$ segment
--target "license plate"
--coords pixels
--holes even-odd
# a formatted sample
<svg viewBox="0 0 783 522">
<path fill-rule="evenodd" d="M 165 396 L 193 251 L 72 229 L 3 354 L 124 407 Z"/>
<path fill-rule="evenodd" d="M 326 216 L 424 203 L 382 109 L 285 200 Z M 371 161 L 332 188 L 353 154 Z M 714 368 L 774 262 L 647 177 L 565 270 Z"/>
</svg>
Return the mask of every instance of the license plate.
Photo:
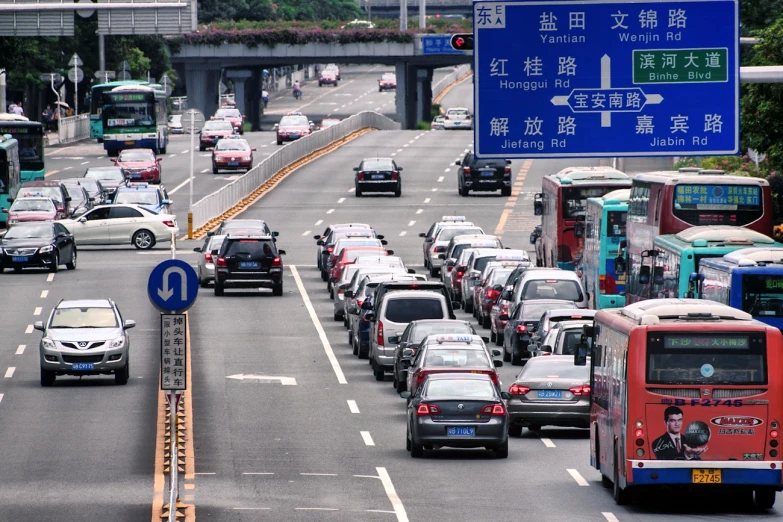
<svg viewBox="0 0 783 522">
<path fill-rule="evenodd" d="M 228 163 L 228 166 L 238 166 L 239 163 L 235 161 L 233 161 Z"/>
<path fill-rule="evenodd" d="M 471 437 L 475 436 L 475 427 L 447 427 L 447 436 L 467 436 Z"/>
<path fill-rule="evenodd" d="M 538 398 L 562 398 L 562 391 L 560 390 L 539 390 L 538 393 Z"/>
<path fill-rule="evenodd" d="M 372 176 L 372 179 L 383 179 L 384 177 L 384 175 L 382 174 L 376 174 Z"/>
<path fill-rule="evenodd" d="M 288 136 L 291 137 L 289 138 L 295 139 L 299 138 L 299 135 L 297 134 L 292 134 Z"/>
<path fill-rule="evenodd" d="M 131 174 L 130 177 L 132 179 L 140 179 L 142 177 L 141 174 Z"/>
<path fill-rule="evenodd" d="M 72 365 L 72 369 L 75 370 L 85 371 L 86 370 L 94 370 L 94 363 L 73 363 Z"/>
<path fill-rule="evenodd" d="M 252 269 L 256 269 L 260 268 L 260 263 L 258 262 L 240 262 L 239 265 L 240 268 Z"/>
<path fill-rule="evenodd" d="M 692 483 L 697 484 L 722 484 L 722 476 L 721 469 L 692 469 Z"/>
<path fill-rule="evenodd" d="M 28 256 L 12 256 L 12 262 L 27 262 L 28 260 Z"/>
<path fill-rule="evenodd" d="M 459 126 L 460 124 L 461 126 L 461 122 L 455 122 L 455 125 Z"/>
<path fill-rule="evenodd" d="M 487 177 L 488 176 L 493 176 L 494 174 L 494 170 L 481 170 L 481 176 Z"/>
</svg>

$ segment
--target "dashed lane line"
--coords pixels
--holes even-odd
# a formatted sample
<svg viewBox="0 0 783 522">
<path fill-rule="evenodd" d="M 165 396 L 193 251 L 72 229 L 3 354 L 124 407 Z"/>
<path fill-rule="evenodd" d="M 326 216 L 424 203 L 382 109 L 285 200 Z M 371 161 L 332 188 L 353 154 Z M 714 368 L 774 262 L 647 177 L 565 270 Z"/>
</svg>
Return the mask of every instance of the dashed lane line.
<svg viewBox="0 0 783 522">
<path fill-rule="evenodd" d="M 4 396 L 4 394 L 2 393 L 0 393 L 0 401 L 1 403 Z"/>
<path fill-rule="evenodd" d="M 355 400 L 347 400 L 348 407 L 351 412 L 356 414 L 360 413 L 360 411 L 357 404 Z"/>
<path fill-rule="evenodd" d="M 610 522 L 619 522 L 619 520 L 613 513 L 609 512 L 602 512 L 602 514 L 607 521 Z"/>
<path fill-rule="evenodd" d="M 201 173 L 205 173 L 209 171 L 208 167 L 207 169 L 203 169 L 201 172 Z"/>
<path fill-rule="evenodd" d="M 334 208 L 327 210 L 327 212 L 325 213 L 330 214 L 332 213 L 336 210 Z"/>
<path fill-rule="evenodd" d="M 47 277 L 47 282 L 52 282 L 54 279 L 55 274 L 54 273 L 50 273 Z"/>
<path fill-rule="evenodd" d="M 344 202 L 346 199 L 347 198 L 343 197 L 339 199 L 337 203 L 339 204 Z"/>
<path fill-rule="evenodd" d="M 416 212 L 417 215 L 421 214 L 423 211 L 423 209 L 418 209 Z"/>
<path fill-rule="evenodd" d="M 34 328 L 34 326 L 32 325 L 28 325 L 25 331 L 26 334 L 29 334 L 33 332 Z"/>
<path fill-rule="evenodd" d="M 47 290 L 42 290 L 41 295 L 40 293 L 40 298 L 47 298 L 49 291 Z"/>
<path fill-rule="evenodd" d="M 556 446 L 551 439 L 547 438 L 541 438 L 541 440 L 546 447 L 551 448 L 555 448 Z"/>
<path fill-rule="evenodd" d="M 168 191 L 169 194 L 172 194 L 176 192 L 190 182 L 190 178 L 188 178 L 180 184 L 173 189 Z"/>
<path fill-rule="evenodd" d="M 590 485 L 589 484 L 579 472 L 575 469 L 567 469 L 567 471 L 577 483 L 577 484 L 582 487 L 586 487 Z"/>
<path fill-rule="evenodd" d="M 323 220 L 318 220 L 314 225 L 314 226 L 318 226 L 322 224 L 323 222 Z"/>
<path fill-rule="evenodd" d="M 26 345 L 22 344 L 20 344 L 17 349 L 15 353 L 17 355 L 22 355 L 24 352 L 26 348 Z"/>
<path fill-rule="evenodd" d="M 244 472 L 243 475 L 273 475 L 276 473 L 270 472 Z M 213 473 L 212 473 L 213 475 L 215 474 Z"/>
<path fill-rule="evenodd" d="M 329 473 L 300 473 L 300 475 L 305 476 L 338 476 L 338 474 L 334 473 L 335 474 Z"/>
<path fill-rule="evenodd" d="M 295 510 L 312 511 L 337 511 L 340 509 L 336 508 L 331 508 L 309 507 L 296 507 Z"/>
<path fill-rule="evenodd" d="M 36 307 L 34 310 L 33 315 L 36 316 L 37 316 L 41 315 L 42 311 L 42 307 Z"/>
<path fill-rule="evenodd" d="M 360 431 L 361 436 L 366 446 L 375 446 L 375 444 L 369 432 L 370 431 Z"/>
<path fill-rule="evenodd" d="M 376 469 L 384 487 L 386 493 L 391 503 L 398 522 L 408 522 L 409 520 L 405 509 L 402 502 L 397 494 L 390 477 L 385 467 L 377 467 Z"/>
<path fill-rule="evenodd" d="M 440 176 L 436 181 L 440 183 L 444 181 L 444 176 Z"/>
<path fill-rule="evenodd" d="M 408 227 L 410 227 L 414 226 L 416 222 L 415 220 L 411 220 L 410 222 L 409 220 Z"/>
<path fill-rule="evenodd" d="M 399 233 L 399 237 L 402 237 L 406 235 L 407 233 L 407 231 L 402 231 Z"/>
<path fill-rule="evenodd" d="M 430 203 L 431 199 L 432 198 L 425 198 L 424 203 L 426 204 Z"/>
<path fill-rule="evenodd" d="M 14 367 L 8 367 L 8 368 L 4 376 L 4 378 L 12 378 L 15 371 L 16 368 Z"/>
<path fill-rule="evenodd" d="M 79 165 L 84 165 L 90 163 L 90 161 L 86 161 L 84 162 L 83 162 Z"/>
</svg>

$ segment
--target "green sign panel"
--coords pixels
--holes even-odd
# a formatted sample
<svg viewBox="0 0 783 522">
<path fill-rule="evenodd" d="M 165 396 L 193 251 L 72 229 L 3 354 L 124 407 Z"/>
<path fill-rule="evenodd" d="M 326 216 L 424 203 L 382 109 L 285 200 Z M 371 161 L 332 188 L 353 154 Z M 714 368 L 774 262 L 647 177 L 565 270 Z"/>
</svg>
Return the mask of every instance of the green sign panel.
<svg viewBox="0 0 783 522">
<path fill-rule="evenodd" d="M 717 48 L 715 49 L 681 49 L 659 50 L 633 50 L 633 84 L 640 84 L 713 83 L 728 82 L 728 48 Z"/>
</svg>

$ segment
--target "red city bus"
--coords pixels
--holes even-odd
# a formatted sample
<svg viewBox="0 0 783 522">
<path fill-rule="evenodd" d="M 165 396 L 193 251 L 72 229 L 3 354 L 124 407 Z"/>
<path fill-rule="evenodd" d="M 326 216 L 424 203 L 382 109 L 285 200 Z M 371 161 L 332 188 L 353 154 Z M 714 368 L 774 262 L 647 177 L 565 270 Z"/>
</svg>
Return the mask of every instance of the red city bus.
<svg viewBox="0 0 783 522">
<path fill-rule="evenodd" d="M 780 450 L 783 409 L 783 337 L 780 330 L 754 320 L 745 312 L 711 301 L 687 299 L 654 299 L 617 309 L 602 310 L 596 313 L 593 326 L 584 326 L 584 341 L 592 336 L 591 379 L 591 465 L 601 472 L 603 485 L 612 487 L 617 504 L 631 503 L 633 492 L 652 486 L 751 489 L 756 506 L 767 510 L 773 506 L 777 491 L 783 490 Z M 581 344 L 575 359 L 576 364 L 586 364 L 586 344 Z"/>
<path fill-rule="evenodd" d="M 745 227 L 772 237 L 774 223 L 771 190 L 768 182 L 764 179 L 723 175 L 723 171 L 684 168 L 677 171 L 642 173 L 634 177 L 629 201 L 626 228 L 626 272 L 626 302 L 631 303 L 639 300 L 633 296 L 643 295 L 645 289 L 639 279 L 643 254 L 652 252 L 654 239 L 660 235 L 677 233 L 694 226 L 707 225 L 728 225 Z"/>
<path fill-rule="evenodd" d="M 541 244 L 541 259 L 537 258 L 537 266 L 556 267 L 573 270 L 584 248 L 584 226 L 587 204 L 586 200 L 591 197 L 600 197 L 612 191 L 631 187 L 631 177 L 611 167 L 593 166 L 591 167 L 569 167 L 555 174 L 544 176 L 542 182 L 542 193 L 536 195 L 534 201 L 535 215 L 542 215 Z"/>
</svg>

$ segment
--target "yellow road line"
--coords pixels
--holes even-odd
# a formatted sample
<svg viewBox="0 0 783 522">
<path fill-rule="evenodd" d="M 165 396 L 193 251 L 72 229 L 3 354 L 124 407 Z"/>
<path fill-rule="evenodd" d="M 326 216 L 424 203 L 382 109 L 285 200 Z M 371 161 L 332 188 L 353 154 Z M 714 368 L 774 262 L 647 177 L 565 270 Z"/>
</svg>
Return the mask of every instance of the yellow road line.
<svg viewBox="0 0 783 522">
<path fill-rule="evenodd" d="M 505 226 L 507 220 L 512 211 L 511 209 L 505 209 L 501 215 L 500 219 L 496 227 L 495 231 L 495 235 L 500 234 Z"/>
<path fill-rule="evenodd" d="M 506 224 L 509 217 L 512 213 L 521 192 L 521 188 L 529 169 L 533 165 L 533 160 L 529 159 L 524 161 L 518 173 L 510 196 L 505 204 L 506 207 L 503 212 L 496 227 L 494 234 L 498 236 L 503 233 Z"/>
<path fill-rule="evenodd" d="M 451 89 L 460 84 L 466 79 L 472 75 L 472 72 L 468 72 L 461 78 L 454 82 L 448 86 L 438 95 L 432 100 L 432 104 L 439 104 L 442 99 L 446 96 Z M 445 109 L 440 112 L 445 113 Z"/>
<path fill-rule="evenodd" d="M 60 172 L 60 170 L 55 170 L 45 173 L 45 177 L 48 177 L 55 174 Z"/>
</svg>

